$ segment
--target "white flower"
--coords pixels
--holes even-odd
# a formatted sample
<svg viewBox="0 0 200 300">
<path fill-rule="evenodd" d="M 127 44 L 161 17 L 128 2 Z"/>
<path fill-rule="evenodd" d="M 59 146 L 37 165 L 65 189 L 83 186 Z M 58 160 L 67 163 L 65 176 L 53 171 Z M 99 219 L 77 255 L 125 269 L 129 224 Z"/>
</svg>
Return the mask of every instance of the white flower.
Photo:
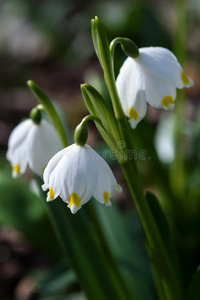
<svg viewBox="0 0 200 300">
<path fill-rule="evenodd" d="M 10 161 L 13 168 L 13 172 L 12 173 L 13 177 L 17 177 L 18 175 L 23 174 L 26 170 L 28 165 L 32 171 L 38 175 L 42 175 L 45 167 L 52 156 L 62 148 L 58 137 L 52 125 L 45 120 L 41 120 L 39 125 L 35 124 L 31 119 L 27 119 L 19 124 L 12 132 L 9 138 L 8 145 L 8 150 L 6 155 L 8 160 Z"/>
<path fill-rule="evenodd" d="M 135 128 L 140 120 L 145 116 L 147 106 L 146 102 L 157 108 L 163 108 L 166 110 L 172 110 L 174 107 L 174 101 L 176 97 L 176 88 L 182 89 L 184 87 L 189 87 L 193 86 L 193 81 L 187 77 L 173 53 L 165 48 L 159 47 L 146 47 L 139 49 L 139 56 L 134 59 L 128 57 L 125 61 L 120 70 L 120 72 L 117 78 L 116 83 L 120 99 L 125 113 L 128 117 L 132 128 Z"/>
<path fill-rule="evenodd" d="M 47 201 L 51 201 L 60 196 L 63 201 L 67 203 L 72 213 L 76 213 L 79 209 L 93 197 L 99 202 L 108 206 L 111 206 L 110 198 L 112 197 L 115 189 L 119 191 L 121 190 L 120 186 L 118 185 L 114 176 L 108 164 L 88 145 L 80 146 L 74 144 L 57 153 L 49 162 L 43 174 L 44 183 L 42 187 L 44 191 L 49 189 L 47 196 Z"/>
</svg>

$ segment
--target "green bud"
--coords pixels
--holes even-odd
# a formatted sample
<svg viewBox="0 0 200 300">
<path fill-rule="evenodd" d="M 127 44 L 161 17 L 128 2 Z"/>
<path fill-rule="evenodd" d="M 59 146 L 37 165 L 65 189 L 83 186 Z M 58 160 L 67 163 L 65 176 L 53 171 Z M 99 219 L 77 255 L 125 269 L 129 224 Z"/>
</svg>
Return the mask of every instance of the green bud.
<svg viewBox="0 0 200 300">
<path fill-rule="evenodd" d="M 31 118 L 33 122 L 37 125 L 39 125 L 41 121 L 42 117 L 41 110 L 41 108 L 37 106 L 31 110 L 30 115 L 30 120 Z"/>
<path fill-rule="evenodd" d="M 112 53 L 113 54 L 115 47 L 119 42 L 120 44 L 122 49 L 126 55 L 134 59 L 138 57 L 139 55 L 139 50 L 137 45 L 131 40 L 127 38 L 118 37 L 113 40 L 110 45 L 110 49 Z"/>
<path fill-rule="evenodd" d="M 96 126 L 106 143 L 110 146 L 113 151 L 118 151 L 117 145 L 117 141 L 121 140 L 120 139 L 117 122 L 110 108 L 104 99 L 98 92 L 97 90 L 88 84 L 82 84 L 81 87 L 83 98 L 87 108 L 92 116 L 92 117 L 95 122 Z"/>
<path fill-rule="evenodd" d="M 93 42 L 95 50 L 96 53 L 101 64 L 103 69 L 110 68 L 111 68 L 112 63 L 111 56 L 109 48 L 109 45 L 106 34 L 97 16 L 94 20 L 93 18 L 91 21 L 91 29 Z"/>
<path fill-rule="evenodd" d="M 76 144 L 76 145 L 83 146 L 85 145 L 87 140 L 88 134 L 88 132 L 86 124 L 83 122 L 81 122 L 76 128 L 74 134 L 74 140 Z"/>
</svg>

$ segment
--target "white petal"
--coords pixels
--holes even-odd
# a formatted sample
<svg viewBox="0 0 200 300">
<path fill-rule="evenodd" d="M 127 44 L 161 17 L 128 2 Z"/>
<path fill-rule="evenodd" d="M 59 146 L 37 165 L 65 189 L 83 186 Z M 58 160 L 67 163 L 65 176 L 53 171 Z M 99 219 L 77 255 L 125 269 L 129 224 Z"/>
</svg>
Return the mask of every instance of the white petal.
<svg viewBox="0 0 200 300">
<path fill-rule="evenodd" d="M 29 139 L 29 133 L 33 123 L 31 120 L 25 120 L 16 127 L 11 134 L 9 140 L 8 144 L 7 159 L 10 161 L 13 168 L 13 174 L 12 172 L 13 177 L 17 177 L 19 174 L 23 174 L 25 172 L 28 162 L 30 151 L 30 145 L 28 141 Z"/>
<path fill-rule="evenodd" d="M 74 176 L 70 178 L 69 189 L 70 194 L 74 193 L 74 192 L 81 196 L 81 205 L 85 204 L 87 202 L 91 199 L 96 186 L 98 177 L 97 172 L 96 164 L 94 162 L 91 158 L 95 151 L 92 148 L 87 145 L 83 146 L 85 147 L 76 146 L 76 150 L 79 155 L 79 158 L 76 154 L 77 160 L 75 159 L 73 163 L 73 174 Z"/>
<path fill-rule="evenodd" d="M 24 121 L 23 121 L 15 127 L 10 136 L 8 142 L 8 153 L 7 151 L 8 158 L 9 160 L 9 155 L 11 151 L 11 154 L 13 150 L 21 144 L 26 137 L 33 123 L 32 120 L 28 119 Z"/>
<path fill-rule="evenodd" d="M 172 52 L 165 48 L 159 47 L 147 47 L 143 48 L 139 48 L 140 54 L 137 60 L 141 65 L 143 68 L 148 69 L 148 71 L 161 79 L 178 88 L 188 87 L 192 86 L 193 82 L 192 80 L 187 77 L 188 80 L 184 81 L 182 78 L 182 75 L 183 71 L 177 59 Z"/>
<path fill-rule="evenodd" d="M 118 77 L 117 76 L 116 84 L 121 102 L 123 108 L 125 113 L 130 119 L 131 128 L 135 128 L 140 120 L 145 116 L 146 112 L 146 98 L 144 88 L 144 76 L 139 65 L 136 61 L 129 57 L 125 61 L 120 70 Z"/>
<path fill-rule="evenodd" d="M 123 191 L 121 186 L 118 184 L 115 186 L 115 190 L 119 193 L 123 193 L 121 192 Z"/>
<path fill-rule="evenodd" d="M 158 126 L 156 130 L 155 138 L 154 142 L 157 153 L 159 157 L 159 158 L 162 162 L 167 164 L 172 163 L 175 158 L 175 126 L 176 120 L 173 114 L 166 114 L 168 115 L 163 115 L 159 122 Z"/>
<path fill-rule="evenodd" d="M 176 97 L 176 87 L 173 86 L 153 75 L 145 71 L 145 86 L 147 102 L 154 107 L 159 108 L 163 108 L 167 110 L 172 110 L 174 107 L 174 101 Z"/>
<path fill-rule="evenodd" d="M 68 153 L 62 157 L 52 173 L 49 178 L 49 186 L 51 186 L 56 194 L 58 193 L 62 200 L 69 203 L 69 198 L 71 194 L 77 194 L 81 199 L 81 205 L 82 205 L 91 199 L 94 190 L 96 185 L 97 179 L 97 173 L 95 164 L 88 158 L 87 147 L 85 146 L 83 147 L 77 146 L 74 144 L 70 151 L 66 152 Z"/>
<path fill-rule="evenodd" d="M 98 175 L 98 179 L 97 183 L 96 188 L 93 195 L 96 200 L 103 204 L 103 203 L 107 205 L 107 206 L 111 206 L 111 203 L 109 199 L 112 197 L 114 192 L 115 188 L 117 188 L 117 183 L 115 178 L 110 168 L 106 162 L 99 156 L 98 160 L 96 160 L 97 166 Z"/>
<path fill-rule="evenodd" d="M 82 206 L 77 207 L 75 204 L 72 204 L 70 207 L 68 204 L 69 209 L 70 209 L 72 214 L 74 214 L 80 209 L 81 209 Z"/>
<path fill-rule="evenodd" d="M 133 129 L 136 128 L 137 124 L 143 119 L 146 114 L 147 109 L 146 96 L 145 92 L 144 90 L 140 90 L 136 95 L 135 103 L 131 106 L 129 108 L 128 112 L 129 120 L 130 124 Z"/>
<path fill-rule="evenodd" d="M 42 120 L 40 124 L 35 126 L 34 139 L 33 137 L 34 143 L 32 143 L 32 148 L 31 155 L 29 161 L 29 165 L 31 170 L 35 173 L 41 176 L 43 173 L 44 169 L 49 161 L 55 153 L 57 153 L 62 147 L 59 139 L 55 130 L 52 125 L 47 122 L 46 120 Z"/>
<path fill-rule="evenodd" d="M 49 182 L 49 177 L 50 175 L 54 170 L 58 163 L 64 155 L 72 149 L 75 145 L 74 144 L 72 145 L 67 147 L 63 149 L 57 153 L 51 158 L 46 167 L 44 171 L 43 176 L 44 183 L 48 184 Z"/>
<path fill-rule="evenodd" d="M 13 172 L 12 173 L 13 177 L 17 177 L 20 174 L 24 173 L 26 169 L 28 161 L 29 153 L 29 144 L 27 143 L 28 133 L 33 123 L 31 120 L 26 120 L 22 122 L 12 131 L 12 132 L 9 138 L 8 145 L 8 150 L 6 156 L 7 158 L 10 162 L 13 168 Z"/>
<path fill-rule="evenodd" d="M 41 186 L 43 191 L 47 191 L 49 189 L 49 185 L 45 183 Z"/>
</svg>

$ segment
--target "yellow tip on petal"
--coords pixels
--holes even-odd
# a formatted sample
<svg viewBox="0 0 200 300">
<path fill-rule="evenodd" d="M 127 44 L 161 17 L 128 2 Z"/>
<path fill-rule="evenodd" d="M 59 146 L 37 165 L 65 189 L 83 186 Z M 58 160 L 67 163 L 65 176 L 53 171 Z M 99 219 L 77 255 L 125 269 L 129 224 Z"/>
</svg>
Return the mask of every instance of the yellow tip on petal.
<svg viewBox="0 0 200 300">
<path fill-rule="evenodd" d="M 122 191 L 122 187 L 118 184 L 117 184 L 116 189 L 120 194 Z"/>
<path fill-rule="evenodd" d="M 49 198 L 52 200 L 53 199 L 55 194 L 54 193 L 53 189 L 50 187 L 49 190 Z"/>
<path fill-rule="evenodd" d="M 17 163 L 15 166 L 14 164 L 13 171 L 18 174 L 20 173 L 20 167 Z"/>
<path fill-rule="evenodd" d="M 71 205 L 74 204 L 75 204 L 77 208 L 78 208 L 81 202 L 81 198 L 75 193 L 72 193 L 69 197 L 68 199 L 69 203 L 69 207 L 73 206 Z"/>
<path fill-rule="evenodd" d="M 128 112 L 131 119 L 134 119 L 134 121 L 138 121 L 137 120 L 139 116 L 135 109 L 131 108 L 130 108 Z"/>
<path fill-rule="evenodd" d="M 109 200 L 109 194 L 106 190 L 103 194 L 103 198 L 105 203 L 108 204 Z"/>
<path fill-rule="evenodd" d="M 161 104 L 161 105 L 167 108 L 168 108 L 169 105 L 174 103 L 173 100 L 174 99 L 170 96 L 166 96 L 162 99 Z"/>
<path fill-rule="evenodd" d="M 183 83 L 183 84 L 187 85 L 191 84 L 190 83 L 189 79 L 186 74 L 182 71 L 181 74 L 181 79 Z"/>
</svg>

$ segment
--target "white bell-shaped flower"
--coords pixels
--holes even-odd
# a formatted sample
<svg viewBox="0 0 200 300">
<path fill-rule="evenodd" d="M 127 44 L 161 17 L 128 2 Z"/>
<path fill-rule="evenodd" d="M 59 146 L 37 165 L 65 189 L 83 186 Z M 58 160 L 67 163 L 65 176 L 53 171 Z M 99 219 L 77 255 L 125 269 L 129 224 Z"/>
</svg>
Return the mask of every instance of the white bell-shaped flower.
<svg viewBox="0 0 200 300">
<path fill-rule="evenodd" d="M 18 175 L 22 174 L 26 171 L 27 165 L 36 175 L 42 176 L 44 169 L 49 161 L 55 153 L 59 151 L 62 147 L 58 137 L 55 130 L 52 125 L 45 120 L 41 120 L 40 124 L 35 124 L 32 119 L 28 119 L 21 122 L 12 132 L 9 138 L 8 145 L 8 150 L 6 156 L 10 162 L 13 169 L 12 173 L 13 177 L 17 177 Z"/>
<path fill-rule="evenodd" d="M 140 120 L 145 116 L 146 112 L 147 102 L 152 106 L 158 108 L 163 108 L 166 110 L 172 110 L 174 107 L 174 101 L 176 97 L 176 88 L 180 89 L 193 86 L 193 82 L 184 72 L 177 59 L 172 52 L 167 49 L 160 47 L 146 47 L 139 49 L 139 55 L 135 59 L 128 57 L 125 61 L 121 68 L 118 76 L 116 82 L 117 87 L 122 106 L 126 115 L 129 119 L 132 128 L 135 128 Z"/>
<path fill-rule="evenodd" d="M 108 206 L 111 206 L 110 198 L 112 197 L 115 189 L 121 192 L 121 188 L 118 184 L 108 164 L 88 145 L 80 146 L 74 144 L 57 153 L 49 162 L 43 174 L 44 183 L 42 187 L 44 191 L 49 189 L 47 196 L 47 201 L 53 200 L 59 196 L 63 201 L 67 203 L 72 213 L 74 214 L 86 203 L 94 196 L 97 201 Z"/>
</svg>

